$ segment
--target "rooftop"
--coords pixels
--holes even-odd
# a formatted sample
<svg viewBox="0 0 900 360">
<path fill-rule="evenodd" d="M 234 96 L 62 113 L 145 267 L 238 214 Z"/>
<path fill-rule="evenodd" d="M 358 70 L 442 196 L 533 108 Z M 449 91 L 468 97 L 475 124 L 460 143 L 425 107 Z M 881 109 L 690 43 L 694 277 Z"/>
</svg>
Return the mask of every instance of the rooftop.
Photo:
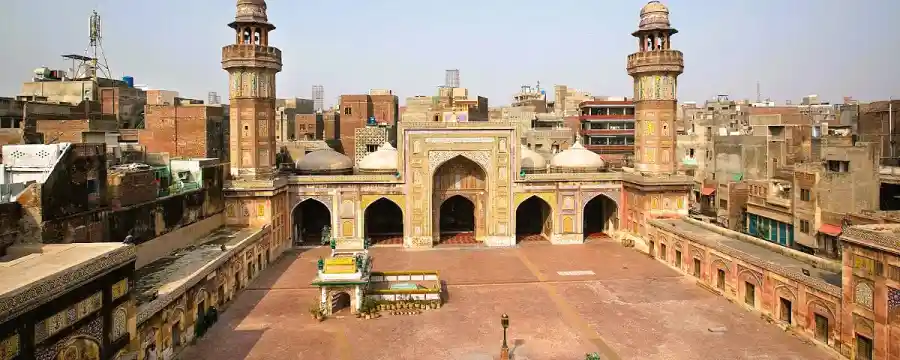
<svg viewBox="0 0 900 360">
<path fill-rule="evenodd" d="M 654 220 L 665 229 L 672 229 L 676 233 L 687 237 L 692 241 L 712 247 L 727 254 L 738 257 L 751 263 L 762 262 L 757 264 L 781 275 L 801 281 L 811 279 L 820 285 L 829 285 L 839 288 L 841 287 L 841 274 L 814 267 L 810 264 L 755 244 L 735 238 L 726 236 L 692 223 L 683 219 L 671 219 L 667 220 Z M 803 269 L 809 271 L 809 276 L 803 275 Z M 821 289 L 830 292 L 837 289 Z"/>
<path fill-rule="evenodd" d="M 7 255 L 0 259 L 0 313 L 0 317 L 5 318 L 16 312 L 27 311 L 27 308 L 49 301 L 68 290 L 68 286 L 90 280 L 121 264 L 134 260 L 136 253 L 135 247 L 119 243 L 79 243 L 77 244 L 29 244 L 13 245 L 7 249 Z"/>
<path fill-rule="evenodd" d="M 841 236 L 842 240 L 870 247 L 876 248 L 896 254 L 900 254 L 900 224 L 891 223 L 889 224 L 879 224 L 857 225 L 845 228 Z"/>
<path fill-rule="evenodd" d="M 235 247 L 241 242 L 259 231 L 259 229 L 241 229 L 225 227 L 197 240 L 192 244 L 186 247 L 175 251 L 164 257 L 152 262 L 137 270 L 134 290 L 138 306 L 151 302 L 158 297 L 176 290 L 196 273 L 225 253 L 222 248 L 224 246 L 226 251 Z"/>
</svg>

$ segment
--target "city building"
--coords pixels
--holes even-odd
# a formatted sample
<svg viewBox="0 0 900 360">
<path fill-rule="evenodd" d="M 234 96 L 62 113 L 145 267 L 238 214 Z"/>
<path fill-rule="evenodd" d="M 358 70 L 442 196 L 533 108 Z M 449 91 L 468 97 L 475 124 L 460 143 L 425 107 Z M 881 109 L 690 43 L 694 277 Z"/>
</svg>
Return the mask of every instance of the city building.
<svg viewBox="0 0 900 360">
<path fill-rule="evenodd" d="M 635 122 L 635 107 L 633 101 L 623 98 L 596 98 L 592 100 L 582 102 L 578 105 L 581 112 L 578 118 L 580 126 L 580 136 L 585 147 L 601 155 L 608 162 L 613 162 L 621 166 L 625 165 L 634 156 Z"/>
<path fill-rule="evenodd" d="M 128 129 L 120 132 L 124 134 L 133 132 L 137 134 L 137 142 L 145 147 L 145 152 L 158 153 L 165 153 L 172 157 L 201 158 L 227 158 L 227 151 L 225 134 L 227 109 L 221 105 L 208 105 L 196 100 L 176 98 L 173 104 L 146 105 L 144 113 L 144 123 L 141 129 Z"/>
</svg>

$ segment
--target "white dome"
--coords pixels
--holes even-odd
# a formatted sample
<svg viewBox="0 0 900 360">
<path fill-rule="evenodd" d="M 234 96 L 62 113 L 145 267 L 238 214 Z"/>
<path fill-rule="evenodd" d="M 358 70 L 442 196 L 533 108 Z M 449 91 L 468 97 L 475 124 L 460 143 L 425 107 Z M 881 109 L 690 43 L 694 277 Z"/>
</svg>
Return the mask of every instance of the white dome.
<svg viewBox="0 0 900 360">
<path fill-rule="evenodd" d="M 398 167 L 398 151 L 390 143 L 384 143 L 374 152 L 367 155 L 361 159 L 358 165 L 358 169 L 365 171 L 395 171 Z"/>
<path fill-rule="evenodd" d="M 296 168 L 301 171 L 306 172 L 320 172 L 343 171 L 352 169 L 353 165 L 353 161 L 347 156 L 328 148 L 311 152 L 307 154 L 296 163 Z"/>
<path fill-rule="evenodd" d="M 530 149 L 526 146 L 522 144 L 520 157 L 521 161 L 521 169 L 545 169 L 547 165 L 545 158 L 536 152 Z"/>
<path fill-rule="evenodd" d="M 559 153 L 552 158 L 551 163 L 551 167 L 566 169 L 599 169 L 605 167 L 605 162 L 600 155 L 586 149 L 581 145 L 580 141 L 576 141 L 573 146 Z"/>
</svg>

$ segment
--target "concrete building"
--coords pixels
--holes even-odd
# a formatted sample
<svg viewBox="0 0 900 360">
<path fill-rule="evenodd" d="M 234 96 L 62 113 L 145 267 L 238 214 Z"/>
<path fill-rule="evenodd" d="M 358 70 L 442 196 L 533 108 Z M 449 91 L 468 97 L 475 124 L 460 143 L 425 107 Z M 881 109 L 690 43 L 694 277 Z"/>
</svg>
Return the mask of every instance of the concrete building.
<svg viewBox="0 0 900 360">
<path fill-rule="evenodd" d="M 794 186 L 796 190 L 793 195 L 795 240 L 802 250 L 819 255 L 838 259 L 840 255 L 840 246 L 838 239 L 845 219 L 848 215 L 878 209 L 880 181 L 878 171 L 878 163 L 879 151 L 878 144 L 868 143 L 854 143 L 851 136 L 828 136 L 822 148 L 821 161 L 799 165 L 794 168 Z"/>
<path fill-rule="evenodd" d="M 275 114 L 276 122 L 276 142 L 295 140 L 296 131 L 295 128 L 296 115 L 301 114 L 314 114 L 314 100 L 310 99 L 293 98 L 289 99 L 276 99 L 276 109 Z"/>
<path fill-rule="evenodd" d="M 118 128 L 132 128 L 139 127 L 142 119 L 143 108 L 147 101 L 146 93 L 141 89 L 130 87 L 125 81 L 103 78 L 99 78 L 95 81 L 90 79 L 84 80 L 71 80 L 49 79 L 24 83 L 18 97 L 23 100 L 65 103 L 85 108 L 83 113 L 89 114 L 98 113 L 113 117 Z"/>
<path fill-rule="evenodd" d="M 633 101 L 623 98 L 606 98 L 584 101 L 578 105 L 581 112 L 578 117 L 580 135 L 585 147 L 601 155 L 607 162 L 614 163 L 621 167 L 633 158 L 634 154 L 635 134 L 635 109 Z"/>
<path fill-rule="evenodd" d="M 581 114 L 581 110 L 579 106 L 582 102 L 592 100 L 593 96 L 588 92 L 568 87 L 569 86 L 561 84 L 554 86 L 554 95 L 553 108 L 555 113 L 564 117 L 576 117 Z"/>
</svg>

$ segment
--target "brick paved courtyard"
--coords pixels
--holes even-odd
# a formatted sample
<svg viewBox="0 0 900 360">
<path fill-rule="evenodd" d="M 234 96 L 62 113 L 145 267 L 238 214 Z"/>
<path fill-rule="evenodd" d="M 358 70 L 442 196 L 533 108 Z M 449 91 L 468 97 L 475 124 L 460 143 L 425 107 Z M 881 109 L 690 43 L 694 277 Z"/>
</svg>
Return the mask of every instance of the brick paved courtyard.
<svg viewBox="0 0 900 360">
<path fill-rule="evenodd" d="M 332 318 L 317 324 L 306 312 L 317 291 L 310 287 L 318 257 L 326 255 L 328 249 L 320 248 L 288 254 L 267 270 L 229 306 L 219 321 L 198 344 L 182 352 L 180 359 L 217 360 L 248 359 L 417 359 L 478 360 L 497 359 L 501 342 L 500 313 L 510 314 L 510 344 L 515 360 L 583 359 L 586 352 L 600 351 L 608 359 L 716 359 L 832 359 L 828 354 L 729 302 L 702 289 L 664 265 L 614 243 L 598 241 L 583 245 L 558 246 L 531 241 L 516 249 L 446 248 L 424 251 L 410 251 L 389 247 L 372 249 L 375 270 L 439 270 L 447 283 L 448 297 L 445 307 L 415 316 L 386 316 L 373 320 L 359 320 L 354 317 Z M 726 327 L 726 332 L 709 332 L 714 327 Z"/>
</svg>

